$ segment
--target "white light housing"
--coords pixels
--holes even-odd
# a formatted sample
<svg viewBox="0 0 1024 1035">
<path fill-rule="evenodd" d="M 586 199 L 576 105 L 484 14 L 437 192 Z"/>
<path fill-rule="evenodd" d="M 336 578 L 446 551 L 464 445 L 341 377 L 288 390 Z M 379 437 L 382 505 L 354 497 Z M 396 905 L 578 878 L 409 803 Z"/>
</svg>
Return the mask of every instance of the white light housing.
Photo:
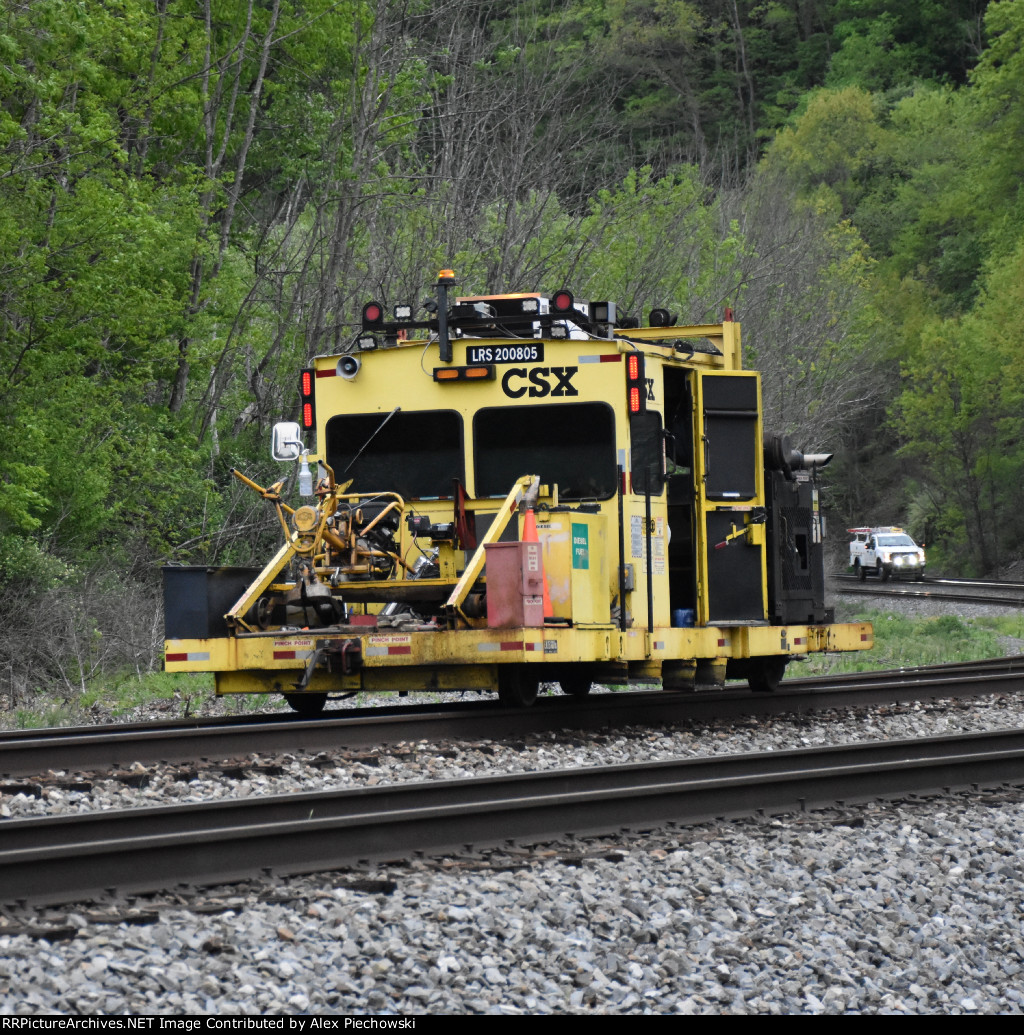
<svg viewBox="0 0 1024 1035">
<path fill-rule="evenodd" d="M 833 453 L 825 454 L 803 454 L 804 468 L 812 466 L 818 468 L 824 467 L 830 463 L 834 455 Z"/>
<path fill-rule="evenodd" d="M 616 303 L 604 301 L 606 302 L 592 302 L 590 306 L 590 317 L 593 322 L 603 324 L 614 324 L 616 319 Z"/>
</svg>

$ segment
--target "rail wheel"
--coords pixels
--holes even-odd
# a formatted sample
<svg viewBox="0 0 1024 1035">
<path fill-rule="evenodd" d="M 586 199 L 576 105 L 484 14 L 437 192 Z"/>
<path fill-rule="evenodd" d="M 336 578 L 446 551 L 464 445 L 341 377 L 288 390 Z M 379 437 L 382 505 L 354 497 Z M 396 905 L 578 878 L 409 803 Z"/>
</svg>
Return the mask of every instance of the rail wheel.
<svg viewBox="0 0 1024 1035">
<path fill-rule="evenodd" d="M 507 707 L 530 707 L 535 701 L 538 694 L 538 679 L 535 672 L 531 672 L 531 667 L 526 665 L 501 665 L 498 671 L 498 693 L 501 704 Z"/>
<path fill-rule="evenodd" d="M 327 693 L 296 693 L 292 694 L 284 694 L 285 700 L 293 710 L 303 717 L 313 717 L 320 714 L 324 709 L 327 699 Z"/>
<path fill-rule="evenodd" d="M 569 672 L 561 672 L 558 681 L 561 689 L 564 694 L 575 697 L 584 696 L 590 693 L 593 682 L 589 675 Z"/>
<path fill-rule="evenodd" d="M 854 572 L 858 580 L 862 582 L 866 580 L 866 569 L 861 565 L 859 560 L 856 560 L 854 566 Z"/>
<path fill-rule="evenodd" d="M 747 678 L 748 684 L 753 691 L 770 693 L 777 690 L 786 670 L 788 658 L 783 656 L 772 656 L 758 659 L 751 659 L 751 667 Z"/>
</svg>

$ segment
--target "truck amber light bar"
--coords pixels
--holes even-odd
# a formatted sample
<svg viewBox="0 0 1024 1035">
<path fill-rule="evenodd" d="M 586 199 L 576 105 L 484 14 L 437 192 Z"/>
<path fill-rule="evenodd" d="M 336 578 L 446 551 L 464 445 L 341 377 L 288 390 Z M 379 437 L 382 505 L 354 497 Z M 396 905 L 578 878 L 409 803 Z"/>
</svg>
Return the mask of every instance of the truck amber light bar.
<svg viewBox="0 0 1024 1035">
<path fill-rule="evenodd" d="M 479 380 L 495 380 L 495 365 L 478 365 L 471 366 L 434 368 L 433 375 L 435 382 Z"/>
</svg>

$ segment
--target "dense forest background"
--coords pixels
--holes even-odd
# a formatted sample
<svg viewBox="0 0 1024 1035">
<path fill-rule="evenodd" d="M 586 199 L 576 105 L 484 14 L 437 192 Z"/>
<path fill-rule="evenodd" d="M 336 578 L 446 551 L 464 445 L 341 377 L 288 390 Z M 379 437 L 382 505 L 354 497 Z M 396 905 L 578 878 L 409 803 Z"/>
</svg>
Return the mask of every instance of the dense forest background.
<svg viewBox="0 0 1024 1035">
<path fill-rule="evenodd" d="M 581 297 L 612 297 L 628 312 L 664 304 L 690 322 L 718 319 L 729 304 L 742 322 L 748 364 L 763 371 L 769 423 L 806 449 L 835 451 L 829 503 L 838 540 L 846 523 L 902 522 L 929 545 L 930 567 L 960 574 L 997 572 L 1021 558 L 1024 535 L 1024 449 L 1019 432 L 1024 394 L 1024 53 L 1024 0 L 361 0 L 1 0 L 0 44 L 0 689 L 12 702 L 44 685 L 72 694 L 103 672 L 149 670 L 160 661 L 159 567 L 166 562 L 249 563 L 264 559 L 276 536 L 259 501 L 228 476 L 235 465 L 268 483 L 279 476 L 266 450 L 271 423 L 295 417 L 297 372 L 309 358 L 350 340 L 363 301 L 421 299 L 441 267 L 453 267 L 469 292 L 570 287 Z"/>
</svg>

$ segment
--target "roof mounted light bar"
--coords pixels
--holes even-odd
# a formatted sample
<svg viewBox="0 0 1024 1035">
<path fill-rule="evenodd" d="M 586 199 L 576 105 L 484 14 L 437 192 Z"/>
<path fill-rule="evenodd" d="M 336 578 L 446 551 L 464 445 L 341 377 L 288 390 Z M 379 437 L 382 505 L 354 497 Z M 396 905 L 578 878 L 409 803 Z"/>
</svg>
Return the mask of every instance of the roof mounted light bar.
<svg viewBox="0 0 1024 1035">
<path fill-rule="evenodd" d="M 410 330 L 421 329 L 437 335 L 442 363 L 453 362 L 452 331 L 474 336 L 533 337 L 570 338 L 575 328 L 590 336 L 611 339 L 617 330 L 640 329 L 637 318 L 619 313 L 616 303 L 609 301 L 584 302 L 576 299 L 572 291 L 566 288 L 559 289 L 548 298 L 536 293 L 512 293 L 461 297 L 451 300 L 448 289 L 457 283 L 454 271 L 446 269 L 439 272 L 436 284 L 436 298 L 424 301 L 418 308 L 425 311 L 423 319 L 416 319 L 416 307 L 410 304 L 397 304 L 392 308 L 393 322 L 384 322 L 384 304 L 373 300 L 362 308 L 362 335 L 355 346 L 361 349 L 386 347 L 409 337 Z M 659 329 L 675 327 L 679 315 L 664 308 L 653 308 L 649 314 L 649 327 Z M 720 355 L 720 350 L 709 341 L 689 342 L 683 351 Z"/>
</svg>

